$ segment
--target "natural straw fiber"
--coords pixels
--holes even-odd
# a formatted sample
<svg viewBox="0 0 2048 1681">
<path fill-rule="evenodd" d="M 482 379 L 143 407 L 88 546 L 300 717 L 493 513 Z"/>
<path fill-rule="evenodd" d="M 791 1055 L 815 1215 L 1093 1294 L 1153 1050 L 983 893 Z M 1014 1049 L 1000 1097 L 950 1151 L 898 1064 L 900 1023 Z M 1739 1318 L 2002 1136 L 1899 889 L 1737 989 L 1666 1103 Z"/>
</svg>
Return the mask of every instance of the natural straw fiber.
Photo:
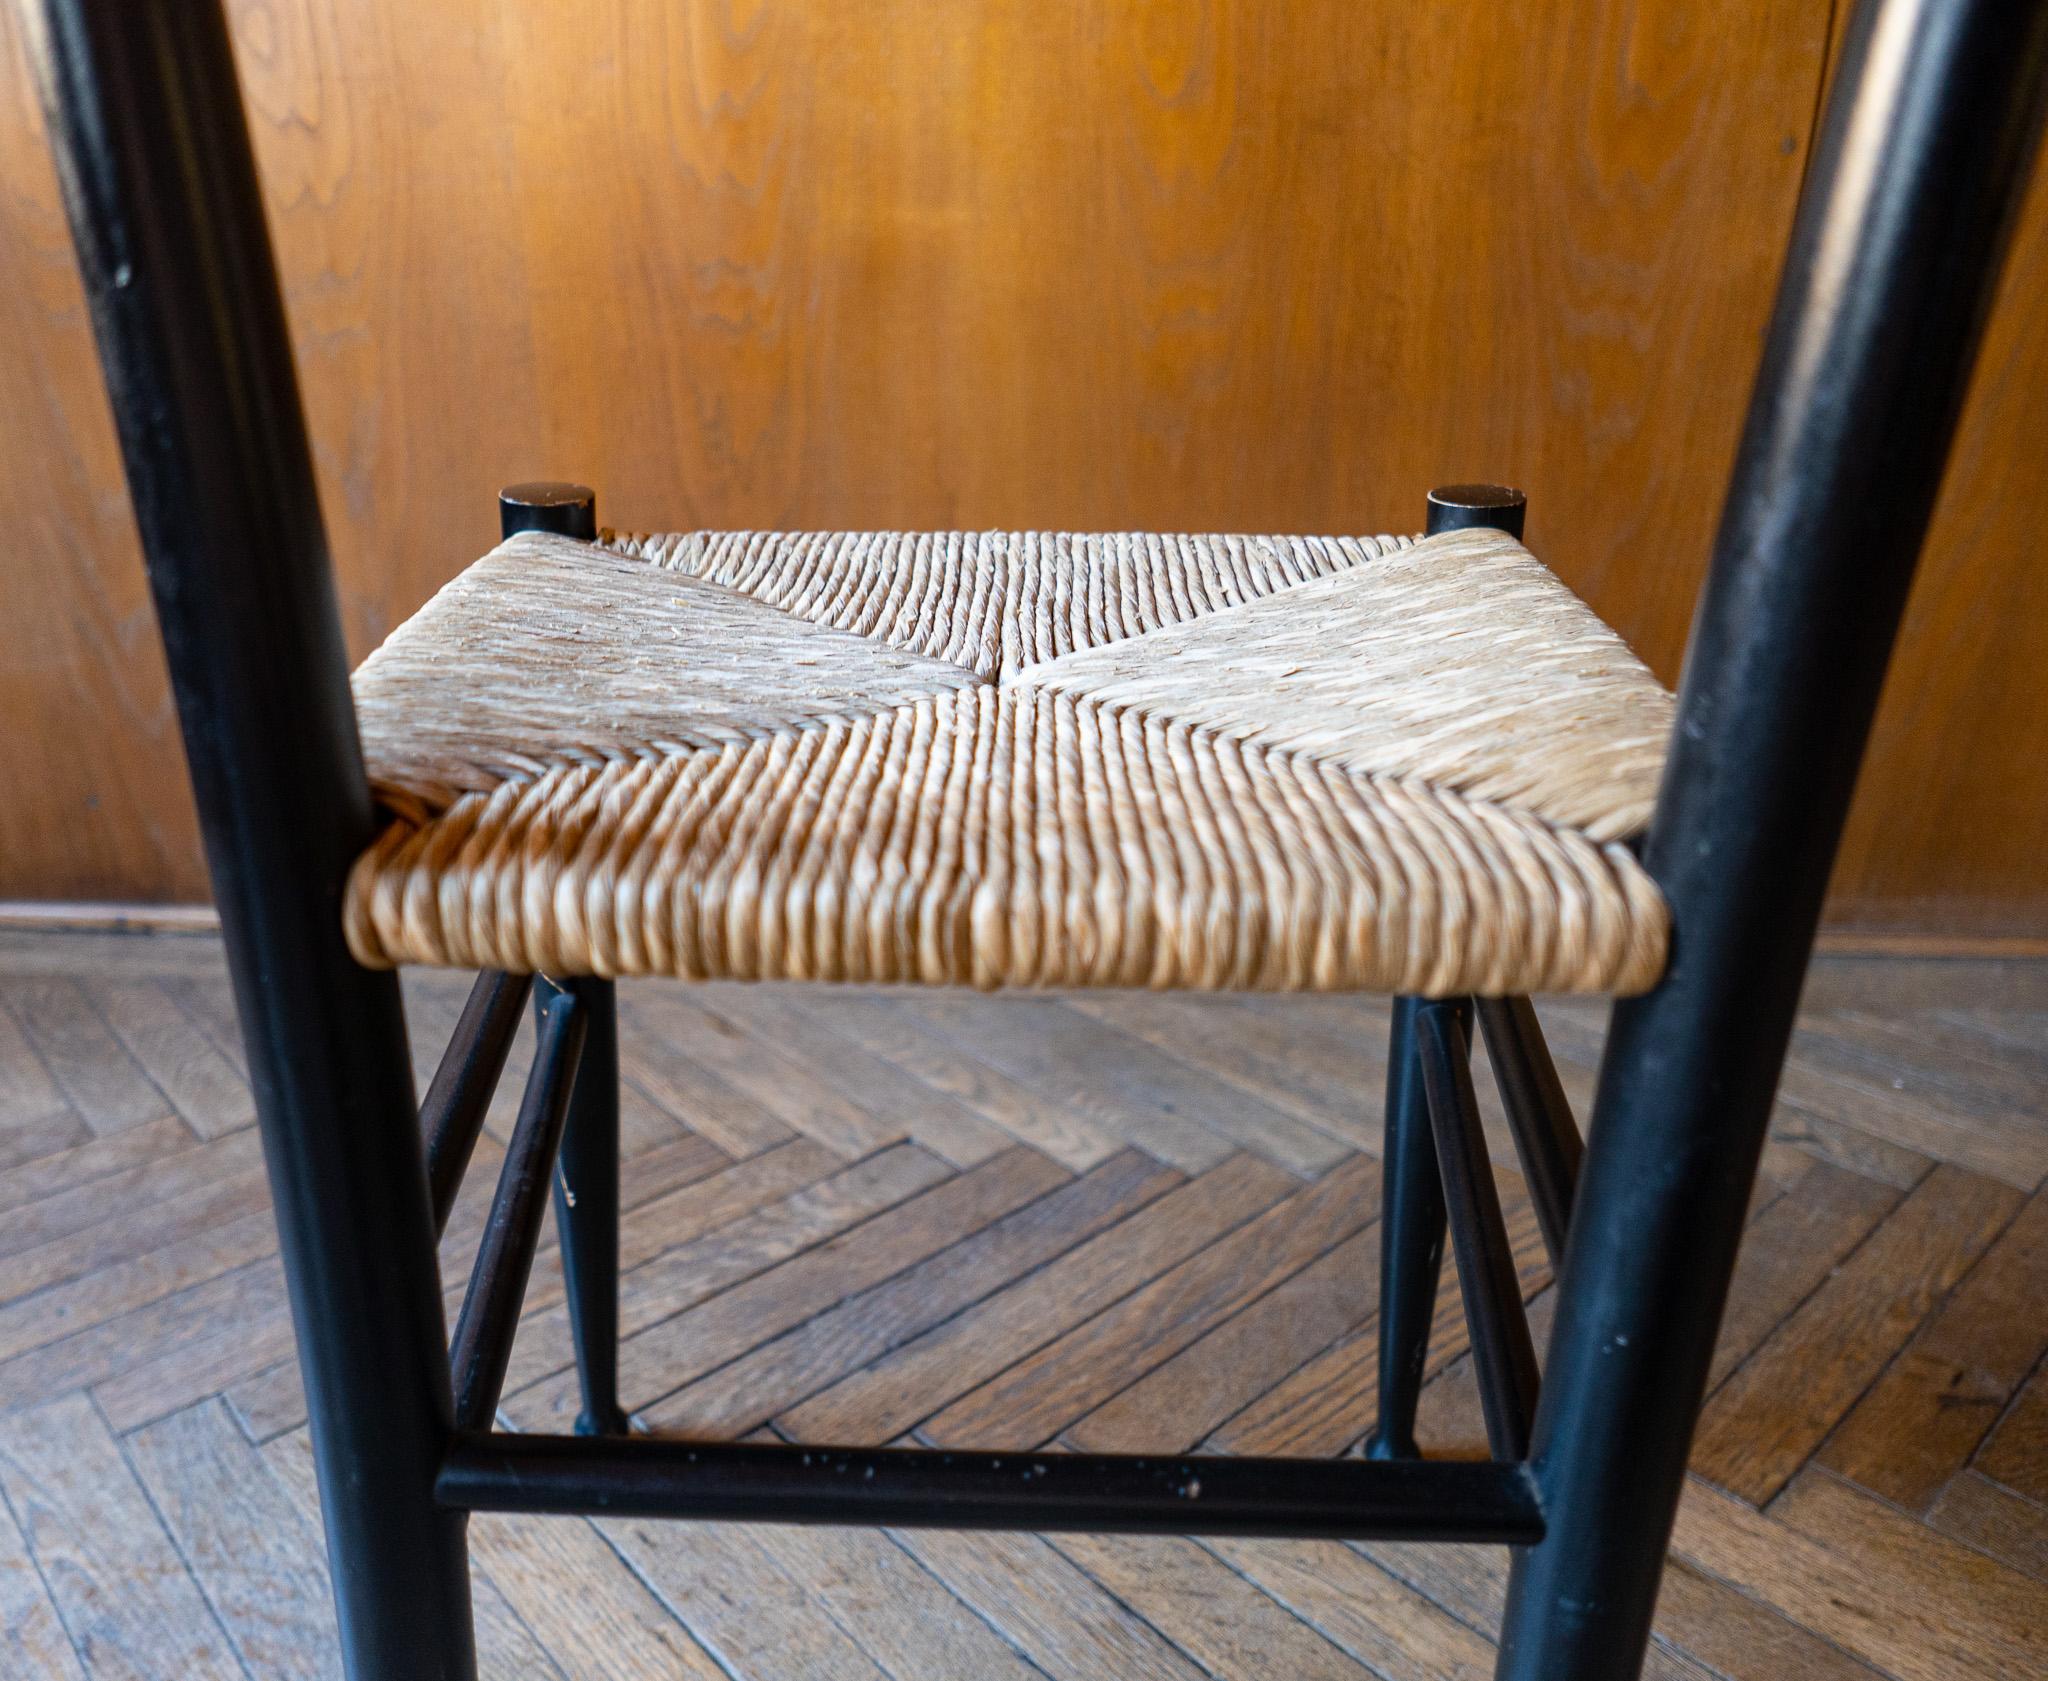
<svg viewBox="0 0 2048 1681">
<path fill-rule="evenodd" d="M 1634 835 L 1647 824 L 1671 720 L 1668 698 L 1624 644 L 1517 542 L 1495 533 L 1468 530 L 1219 614 L 1025 668 L 1019 680 L 1116 708 L 1128 707 L 1374 774 L 1416 776 L 1443 790 L 1514 806 L 1605 841 Z"/>
<path fill-rule="evenodd" d="M 424 812 L 447 806 L 460 792 L 488 790 L 559 764 L 651 759 L 878 710 L 977 680 L 972 672 L 858 636 L 809 624 L 750 597 L 561 538 L 529 533 L 512 539 L 451 582 L 368 658 L 355 677 L 359 726 L 379 793 L 390 804 Z"/>
<path fill-rule="evenodd" d="M 1491 532 L 1422 541 L 1021 535 L 680 536 L 621 540 L 615 551 L 532 535 L 513 540 L 448 588 L 367 663 L 356 679 L 373 781 L 399 816 L 356 867 L 346 905 L 346 934 L 361 960 L 583 973 L 1024 985 L 1125 985 L 1425 992 L 1637 991 L 1660 974 L 1668 934 L 1662 900 L 1621 842 L 1644 822 L 1654 790 L 1671 701 L 1614 635 L 1516 543 Z"/>
<path fill-rule="evenodd" d="M 1009 675 L 1022 666 L 1208 614 L 1345 569 L 1408 545 L 1408 538 L 1193 537 L 1150 534 L 954 533 L 707 533 L 609 538 L 617 550 L 744 592 L 801 617 L 962 665 L 984 678 Z"/>
</svg>

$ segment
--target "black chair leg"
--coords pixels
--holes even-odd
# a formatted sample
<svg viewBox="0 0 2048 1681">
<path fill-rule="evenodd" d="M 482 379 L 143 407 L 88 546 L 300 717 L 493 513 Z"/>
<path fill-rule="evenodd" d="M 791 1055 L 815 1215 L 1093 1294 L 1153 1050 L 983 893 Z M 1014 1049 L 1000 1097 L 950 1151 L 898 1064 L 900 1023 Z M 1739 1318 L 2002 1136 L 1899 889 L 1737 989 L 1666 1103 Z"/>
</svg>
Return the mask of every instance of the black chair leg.
<svg viewBox="0 0 2048 1681">
<path fill-rule="evenodd" d="M 1812 160 L 1690 650 L 1663 784 L 1641 857 L 1667 902 L 1677 936 L 1660 986 L 1615 1009 L 1568 1237 L 1529 1459 L 1546 1520 L 1543 1538 L 1515 1554 L 1502 1624 L 1499 1681 L 1638 1675 L 1756 1167 L 1841 827 L 2033 147 L 2048 100 L 2048 8 L 1975 0 L 1893 0 L 1859 7 L 1845 40 Z M 1821 653 L 1810 627 L 1831 627 Z"/>
<path fill-rule="evenodd" d="M 1406 996 L 1394 1000 L 1389 1051 L 1383 1155 L 1378 1410 L 1377 1423 L 1364 1448 L 1368 1458 L 1386 1460 L 1420 1457 L 1413 1432 L 1446 1235 L 1446 1211 L 1415 1031 L 1424 1000 Z"/>
<path fill-rule="evenodd" d="M 578 979 L 558 984 L 576 994 L 587 1013 L 588 1031 L 558 1157 L 554 1181 L 554 1205 L 583 1404 L 575 1429 L 581 1435 L 625 1434 L 629 1425 L 617 1401 L 619 1210 L 619 1079 L 615 986 L 610 980 Z M 535 1016 L 558 985 L 543 978 L 536 984 Z"/>
</svg>

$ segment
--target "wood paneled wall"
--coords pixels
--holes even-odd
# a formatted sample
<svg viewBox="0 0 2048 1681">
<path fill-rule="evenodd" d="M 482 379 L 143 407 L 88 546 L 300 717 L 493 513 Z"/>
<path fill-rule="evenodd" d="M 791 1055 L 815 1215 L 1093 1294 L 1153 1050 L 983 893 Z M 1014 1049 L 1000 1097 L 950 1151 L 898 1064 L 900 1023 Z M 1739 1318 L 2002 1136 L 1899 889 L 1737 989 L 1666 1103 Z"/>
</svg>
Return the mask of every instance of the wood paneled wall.
<svg viewBox="0 0 2048 1681">
<path fill-rule="evenodd" d="M 1529 8 L 1349 0 L 867 0 L 593 0 L 520 8 L 483 0 L 239 0 L 233 9 L 354 648 L 362 652 L 492 539 L 494 487 L 526 475 L 588 478 L 616 525 L 1049 526 L 1366 531 L 1414 528 L 1431 482 L 1506 476 L 1532 492 L 1531 542 L 1669 678 L 1676 674 L 1829 56 L 1829 0 L 1558 0 Z M 205 886 L 115 449 L 12 9 L 0 41 L 0 691 L 6 705 L 0 896 L 196 898 Z M 1996 323 L 1837 887 L 1838 920 L 1965 931 L 2048 931 L 2048 578 L 2028 529 L 2048 508 L 2048 319 L 2048 201 L 2037 191 Z"/>
</svg>

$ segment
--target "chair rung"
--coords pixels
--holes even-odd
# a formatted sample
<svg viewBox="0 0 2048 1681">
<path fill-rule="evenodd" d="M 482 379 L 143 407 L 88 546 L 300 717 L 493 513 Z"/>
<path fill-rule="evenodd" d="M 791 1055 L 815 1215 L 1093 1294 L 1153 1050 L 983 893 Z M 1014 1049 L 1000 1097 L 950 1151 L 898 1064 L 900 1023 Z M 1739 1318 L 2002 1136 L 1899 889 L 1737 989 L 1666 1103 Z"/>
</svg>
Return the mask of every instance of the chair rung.
<svg viewBox="0 0 2048 1681">
<path fill-rule="evenodd" d="M 1583 1149 L 1582 1139 L 1532 1005 L 1526 997 L 1475 999 L 1478 1019 L 1553 1268 L 1561 1266 Z"/>
<path fill-rule="evenodd" d="M 509 1363 L 512 1341 L 535 1251 L 549 1183 L 562 1136 L 588 1030 L 588 1016 L 573 993 L 557 992 L 547 998 L 541 1010 L 539 1038 L 511 1144 L 508 1149 L 450 1349 L 457 1428 L 485 1427 L 495 1411 Z"/>
<path fill-rule="evenodd" d="M 1520 1460 L 1529 1450 L 1539 1377 L 1529 1328 L 1472 1086 L 1465 1030 L 1452 1004 L 1425 1004 L 1418 1019 L 1419 1052 L 1428 1106 L 1490 1448 L 1497 1460 Z"/>
<path fill-rule="evenodd" d="M 428 1179 L 436 1233 L 443 1233 L 504 1067 L 531 983 L 531 976 L 488 971 L 478 976 L 421 1106 L 421 1124 L 427 1140 Z"/>
<path fill-rule="evenodd" d="M 454 1509 L 794 1523 L 1350 1539 L 1399 1539 L 1529 1544 L 1542 1539 L 1544 1523 L 1528 1468 L 1520 1463 L 1332 1460 L 965 1452 L 492 1433 L 457 1438 L 437 1482 L 438 1500 Z"/>
</svg>

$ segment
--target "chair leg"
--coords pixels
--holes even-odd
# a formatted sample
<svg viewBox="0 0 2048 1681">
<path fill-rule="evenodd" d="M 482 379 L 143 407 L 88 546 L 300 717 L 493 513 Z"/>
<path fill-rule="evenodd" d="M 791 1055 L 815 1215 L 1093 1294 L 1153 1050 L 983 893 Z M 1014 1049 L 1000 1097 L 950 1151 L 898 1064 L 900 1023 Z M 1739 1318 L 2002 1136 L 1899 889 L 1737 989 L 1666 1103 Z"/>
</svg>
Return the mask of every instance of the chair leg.
<svg viewBox="0 0 2048 1681">
<path fill-rule="evenodd" d="M 628 1426 L 616 1394 L 618 1323 L 619 1195 L 619 1080 L 615 986 L 605 979 L 576 979 L 559 984 L 577 995 L 587 1012 L 588 1032 L 560 1148 L 554 1182 L 554 1205 L 583 1404 L 575 1429 L 581 1435 L 625 1434 Z M 544 1000 L 558 985 L 541 978 L 536 987 L 535 1018 Z"/>
<path fill-rule="evenodd" d="M 308 931 L 261 919 L 231 931 L 229 952 L 249 1059 L 307 1403 L 344 1669 L 351 1681 L 472 1681 L 476 1675 L 465 1516 L 436 1502 L 435 1482 L 450 1434 L 451 1404 L 440 1286 L 395 978 L 356 969 L 335 934 L 309 952 Z"/>
<path fill-rule="evenodd" d="M 1389 1051 L 1383 1156 L 1379 1336 L 1378 1419 L 1364 1450 L 1370 1459 L 1387 1460 L 1420 1457 L 1413 1429 L 1441 1269 L 1446 1231 L 1446 1211 L 1417 1043 L 1417 1021 L 1425 1000 L 1405 995 L 1394 1000 Z"/>
</svg>

